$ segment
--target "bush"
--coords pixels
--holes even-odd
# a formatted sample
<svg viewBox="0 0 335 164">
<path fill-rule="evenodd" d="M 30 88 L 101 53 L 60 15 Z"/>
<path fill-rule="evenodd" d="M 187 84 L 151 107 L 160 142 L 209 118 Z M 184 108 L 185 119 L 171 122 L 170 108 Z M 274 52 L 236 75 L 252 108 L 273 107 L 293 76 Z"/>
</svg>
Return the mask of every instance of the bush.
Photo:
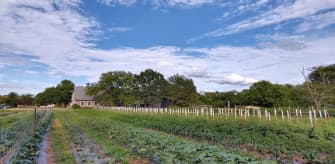
<svg viewBox="0 0 335 164">
<path fill-rule="evenodd" d="M 77 104 L 73 104 L 72 107 L 73 109 L 77 109 L 81 108 L 80 105 Z"/>
</svg>

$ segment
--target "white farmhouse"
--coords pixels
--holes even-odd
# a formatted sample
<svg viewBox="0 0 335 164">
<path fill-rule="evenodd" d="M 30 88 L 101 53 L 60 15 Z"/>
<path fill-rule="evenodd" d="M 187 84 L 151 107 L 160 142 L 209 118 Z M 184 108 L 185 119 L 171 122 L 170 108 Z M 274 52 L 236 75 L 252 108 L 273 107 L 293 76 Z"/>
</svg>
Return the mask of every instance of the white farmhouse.
<svg viewBox="0 0 335 164">
<path fill-rule="evenodd" d="M 82 107 L 96 107 L 97 105 L 96 101 L 95 101 L 93 96 L 90 96 L 86 94 L 86 87 L 82 86 L 78 86 L 76 87 L 75 87 L 73 92 L 72 95 L 71 104 L 69 105 L 77 104 Z"/>
</svg>

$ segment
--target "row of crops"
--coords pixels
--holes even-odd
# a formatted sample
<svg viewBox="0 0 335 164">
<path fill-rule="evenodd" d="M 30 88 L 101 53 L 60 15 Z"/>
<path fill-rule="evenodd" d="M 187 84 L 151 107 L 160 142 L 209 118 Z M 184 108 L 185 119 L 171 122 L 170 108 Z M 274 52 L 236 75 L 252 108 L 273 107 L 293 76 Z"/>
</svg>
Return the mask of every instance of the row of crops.
<svg viewBox="0 0 335 164">
<path fill-rule="evenodd" d="M 52 161 L 56 163 L 161 163 L 285 163 L 335 163 L 335 120 L 331 119 L 319 120 L 314 128 L 310 128 L 308 118 L 303 118 L 299 120 L 277 120 L 269 121 L 251 117 L 247 120 L 234 118 L 199 116 L 171 115 L 167 113 L 156 114 L 139 112 L 121 112 L 106 110 L 59 110 L 49 111 L 41 110 L 35 114 L 31 111 L 14 111 L 0 112 L 0 163 L 35 163 L 40 153 L 42 139 L 51 138 L 50 149 L 53 157 Z M 52 123 L 49 129 L 50 121 Z M 48 136 L 46 134 L 49 128 Z"/>
<path fill-rule="evenodd" d="M 101 144 L 101 149 L 104 150 L 104 154 L 109 155 L 116 162 L 130 162 L 134 160 L 140 160 L 140 163 L 222 163 L 270 163 L 274 161 L 266 161 L 252 156 L 248 156 L 242 153 L 227 150 L 222 146 L 194 141 L 191 139 L 187 139 L 169 134 L 140 127 L 136 127 L 130 124 L 109 118 L 115 114 L 111 112 L 107 114 L 97 110 L 91 111 L 79 110 L 81 111 L 57 111 L 57 115 L 62 115 L 60 119 L 65 127 L 73 126 L 77 126 L 77 129 L 83 129 L 91 139 L 92 138 Z M 73 129 L 69 129 L 67 130 L 74 131 Z"/>
<path fill-rule="evenodd" d="M 42 140 L 43 136 L 46 132 L 52 116 L 49 111 L 43 111 L 45 110 L 36 112 L 30 111 L 11 111 L 1 112 L 0 127 L 0 163 L 34 163 L 39 154 L 40 144 Z"/>
<path fill-rule="evenodd" d="M 113 131 L 117 127 L 125 129 L 129 126 L 137 128 L 143 128 L 155 130 L 155 135 L 159 131 L 177 136 L 184 137 L 200 142 L 204 142 L 213 145 L 226 148 L 231 150 L 255 155 L 264 159 L 275 160 L 282 163 L 294 161 L 305 162 L 335 163 L 335 121 L 331 119 L 318 122 L 318 126 L 314 128 L 310 128 L 308 119 L 285 121 L 281 120 L 271 121 L 260 121 L 256 118 L 247 120 L 240 120 L 220 118 L 210 119 L 206 117 L 189 117 L 164 114 L 157 115 L 141 113 L 114 112 L 110 111 L 83 110 L 74 112 L 88 119 L 93 116 L 98 119 L 87 121 L 85 126 L 91 126 L 97 129 L 103 129 L 101 133 L 105 133 L 114 139 L 112 134 L 116 133 L 120 136 L 119 132 L 126 133 L 121 130 L 108 134 L 109 131 Z M 119 138 L 115 141 L 119 142 Z"/>
</svg>

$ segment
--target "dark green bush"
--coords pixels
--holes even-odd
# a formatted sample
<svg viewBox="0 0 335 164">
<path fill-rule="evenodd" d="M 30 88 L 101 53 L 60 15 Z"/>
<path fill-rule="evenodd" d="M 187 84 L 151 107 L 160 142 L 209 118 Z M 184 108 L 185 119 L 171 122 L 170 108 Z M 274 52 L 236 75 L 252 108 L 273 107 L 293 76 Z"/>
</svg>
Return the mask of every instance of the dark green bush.
<svg viewBox="0 0 335 164">
<path fill-rule="evenodd" d="M 72 107 L 73 109 L 77 109 L 81 108 L 80 105 L 77 104 L 73 104 Z"/>
</svg>

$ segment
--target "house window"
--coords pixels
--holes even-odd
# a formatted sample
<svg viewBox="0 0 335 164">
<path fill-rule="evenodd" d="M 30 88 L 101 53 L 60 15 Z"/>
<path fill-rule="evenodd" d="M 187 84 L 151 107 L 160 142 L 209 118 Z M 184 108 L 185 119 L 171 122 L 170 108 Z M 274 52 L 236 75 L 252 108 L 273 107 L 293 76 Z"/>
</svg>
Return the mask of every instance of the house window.
<svg viewBox="0 0 335 164">
<path fill-rule="evenodd" d="M 91 104 L 91 102 L 88 102 L 88 106 L 92 105 Z"/>
<path fill-rule="evenodd" d="M 84 106 L 84 102 L 81 102 L 81 106 Z"/>
</svg>

